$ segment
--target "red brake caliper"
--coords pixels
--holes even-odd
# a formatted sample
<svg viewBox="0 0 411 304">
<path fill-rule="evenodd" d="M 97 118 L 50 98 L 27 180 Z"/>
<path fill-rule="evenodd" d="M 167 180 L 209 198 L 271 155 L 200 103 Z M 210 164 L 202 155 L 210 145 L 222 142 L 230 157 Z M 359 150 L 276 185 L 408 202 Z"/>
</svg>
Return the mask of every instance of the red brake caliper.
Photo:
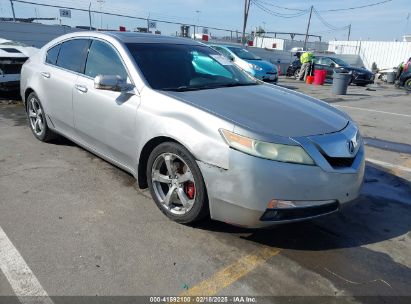
<svg viewBox="0 0 411 304">
<path fill-rule="evenodd" d="M 184 184 L 184 191 L 187 196 L 190 200 L 194 199 L 195 195 L 195 186 L 193 182 L 189 181 Z"/>
</svg>

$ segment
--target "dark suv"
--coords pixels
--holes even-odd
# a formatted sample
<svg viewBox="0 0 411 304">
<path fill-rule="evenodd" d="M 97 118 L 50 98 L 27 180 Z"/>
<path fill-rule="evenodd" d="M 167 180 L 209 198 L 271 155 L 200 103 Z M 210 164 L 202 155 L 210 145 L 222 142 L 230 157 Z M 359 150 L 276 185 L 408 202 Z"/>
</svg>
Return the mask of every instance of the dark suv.
<svg viewBox="0 0 411 304">
<path fill-rule="evenodd" d="M 347 72 L 352 74 L 352 78 L 350 83 L 362 86 L 373 83 L 374 81 L 374 74 L 370 71 L 364 68 L 355 67 L 350 65 L 344 61 L 338 58 L 333 57 L 321 56 L 315 56 L 315 61 L 314 69 L 323 70 L 327 70 L 326 79 L 332 79 L 334 70 L 338 70 L 340 72 Z M 297 78 L 301 65 L 300 60 L 296 58 L 290 65 L 287 70 L 286 76 L 293 77 Z"/>
</svg>

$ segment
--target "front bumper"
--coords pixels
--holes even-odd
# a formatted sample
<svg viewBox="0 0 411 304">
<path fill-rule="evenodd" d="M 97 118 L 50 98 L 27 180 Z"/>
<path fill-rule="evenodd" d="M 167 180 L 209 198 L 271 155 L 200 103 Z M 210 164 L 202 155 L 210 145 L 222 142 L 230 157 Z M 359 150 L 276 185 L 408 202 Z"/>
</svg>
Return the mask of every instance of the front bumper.
<svg viewBox="0 0 411 304">
<path fill-rule="evenodd" d="M 20 81 L 20 74 L 3 74 L 5 75 L 0 75 L 0 90 L 3 91 L 12 91 L 17 90 L 19 89 Z"/>
<path fill-rule="evenodd" d="M 364 158 L 364 149 L 361 145 L 349 170 L 345 169 L 325 170 L 319 166 L 312 166 L 278 162 L 254 157 L 230 148 L 229 169 L 226 170 L 206 164 L 202 162 L 198 162 L 206 184 L 209 198 L 211 218 L 231 224 L 253 228 L 265 227 L 280 223 L 291 222 L 309 219 L 337 211 L 341 205 L 358 197 L 363 181 L 365 165 Z M 295 206 L 288 209 L 284 208 L 274 209 L 267 206 L 272 200 L 292 201 Z"/>
<path fill-rule="evenodd" d="M 253 76 L 258 79 L 263 81 L 276 83 L 277 81 L 278 83 L 278 72 L 272 71 L 254 71 L 254 72 Z"/>
</svg>

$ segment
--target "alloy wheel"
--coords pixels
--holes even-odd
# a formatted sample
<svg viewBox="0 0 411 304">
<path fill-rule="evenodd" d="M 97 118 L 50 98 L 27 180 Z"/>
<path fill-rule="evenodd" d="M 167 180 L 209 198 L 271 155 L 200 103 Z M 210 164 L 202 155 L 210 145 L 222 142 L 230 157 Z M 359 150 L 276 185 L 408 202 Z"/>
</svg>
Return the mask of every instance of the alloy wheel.
<svg viewBox="0 0 411 304">
<path fill-rule="evenodd" d="M 161 153 L 154 161 L 152 166 L 151 175 L 152 182 L 154 193 L 163 207 L 173 214 L 178 215 L 183 215 L 188 213 L 192 208 L 194 204 L 196 195 L 196 186 L 193 174 L 186 162 L 180 157 L 173 153 Z"/>
<path fill-rule="evenodd" d="M 28 102 L 27 109 L 31 127 L 33 131 L 37 136 L 41 136 L 44 131 L 45 127 L 45 117 L 39 102 L 35 97 L 31 97 L 29 101 Z"/>
</svg>

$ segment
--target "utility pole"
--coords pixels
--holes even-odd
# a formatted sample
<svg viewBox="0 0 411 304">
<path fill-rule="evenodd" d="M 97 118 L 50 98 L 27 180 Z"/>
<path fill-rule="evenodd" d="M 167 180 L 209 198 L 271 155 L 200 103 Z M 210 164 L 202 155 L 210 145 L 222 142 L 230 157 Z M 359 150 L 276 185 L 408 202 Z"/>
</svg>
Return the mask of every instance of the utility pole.
<svg viewBox="0 0 411 304">
<path fill-rule="evenodd" d="M 12 12 L 13 18 L 14 23 L 16 20 L 14 8 L 13 0 L 10 0 Z"/>
<path fill-rule="evenodd" d="M 97 0 L 98 4 L 99 2 L 100 8 L 100 30 L 104 29 L 103 28 L 102 23 L 102 7 L 105 2 L 105 0 Z"/>
<path fill-rule="evenodd" d="M 308 22 L 306 32 L 304 43 L 304 47 L 303 45 L 304 50 L 306 50 L 306 46 L 308 38 L 309 31 L 311 19 L 312 16 L 313 6 L 311 6 L 310 11 L 310 13 Z"/>
<path fill-rule="evenodd" d="M 245 34 L 247 22 L 249 10 L 251 2 L 251 0 L 244 0 L 244 20 L 243 24 L 242 39 L 241 38 L 242 44 L 245 44 L 245 40 L 246 40 Z"/>
<path fill-rule="evenodd" d="M 348 28 L 348 35 L 347 40 L 349 41 L 350 40 L 351 30 L 351 23 Z"/>
<path fill-rule="evenodd" d="M 89 11 L 88 9 L 89 17 L 89 29 L 92 30 L 92 26 L 91 15 L 91 1 L 89 4 Z"/>
</svg>

